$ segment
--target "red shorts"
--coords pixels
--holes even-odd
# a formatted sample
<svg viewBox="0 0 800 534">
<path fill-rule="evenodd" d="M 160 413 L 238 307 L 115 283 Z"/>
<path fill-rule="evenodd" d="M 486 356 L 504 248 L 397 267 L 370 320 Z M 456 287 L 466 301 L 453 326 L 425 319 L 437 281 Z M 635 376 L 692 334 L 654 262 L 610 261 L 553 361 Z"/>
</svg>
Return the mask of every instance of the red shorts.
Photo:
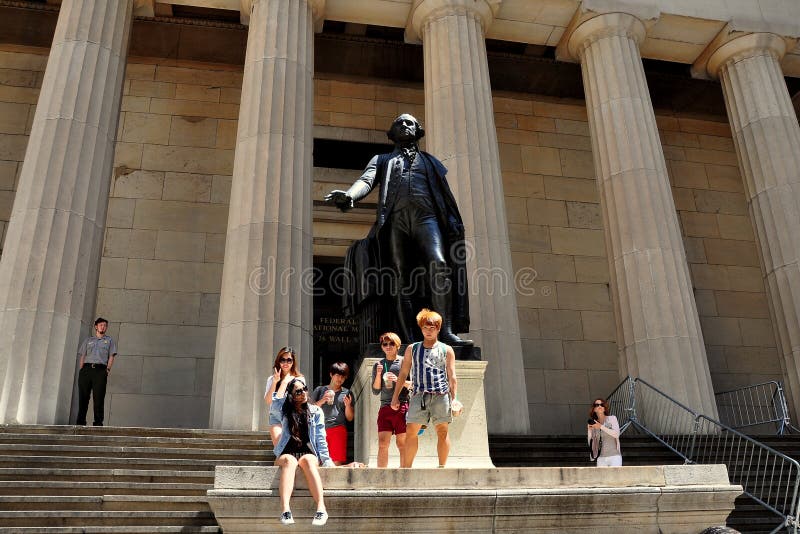
<svg viewBox="0 0 800 534">
<path fill-rule="evenodd" d="M 377 421 L 378 428 L 378 432 L 390 432 L 394 434 L 402 434 L 406 433 L 406 414 L 408 410 L 408 403 L 401 403 L 398 411 L 393 410 L 390 405 L 384 406 L 379 409 Z"/>
<path fill-rule="evenodd" d="M 328 446 L 330 459 L 335 462 L 345 463 L 347 458 L 347 430 L 346 425 L 339 425 L 339 426 L 328 428 L 326 430 L 326 439 Z"/>
</svg>

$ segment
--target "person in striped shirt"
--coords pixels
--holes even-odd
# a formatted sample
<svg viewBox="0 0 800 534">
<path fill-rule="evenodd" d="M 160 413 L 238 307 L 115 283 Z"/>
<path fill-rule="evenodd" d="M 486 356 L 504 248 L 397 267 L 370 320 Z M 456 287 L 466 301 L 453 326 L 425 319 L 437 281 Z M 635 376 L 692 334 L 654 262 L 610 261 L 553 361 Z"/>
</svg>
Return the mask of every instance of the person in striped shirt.
<svg viewBox="0 0 800 534">
<path fill-rule="evenodd" d="M 415 317 L 422 332 L 423 341 L 407 346 L 396 384 L 404 384 L 407 377 L 411 376 L 413 391 L 406 418 L 407 425 L 405 458 L 402 467 L 411 468 L 418 449 L 418 433 L 422 426 L 429 423 L 434 425 L 437 436 L 437 450 L 440 468 L 445 466 L 450 451 L 449 424 L 452 420 L 451 405 L 456 402 L 457 380 L 455 370 L 455 355 L 452 347 L 438 340 L 438 336 L 442 326 L 442 316 L 434 311 L 425 308 Z M 396 385 L 391 404 L 392 410 L 400 410 L 399 396 L 403 388 Z"/>
</svg>

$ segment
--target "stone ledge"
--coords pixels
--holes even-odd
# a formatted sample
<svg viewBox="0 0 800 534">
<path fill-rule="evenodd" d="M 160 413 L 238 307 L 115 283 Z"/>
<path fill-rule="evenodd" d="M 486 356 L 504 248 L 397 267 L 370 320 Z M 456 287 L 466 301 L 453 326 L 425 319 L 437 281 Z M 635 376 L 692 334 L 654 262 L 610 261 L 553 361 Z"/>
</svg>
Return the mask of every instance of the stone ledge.
<svg viewBox="0 0 800 534">
<path fill-rule="evenodd" d="M 430 468 L 398 469 L 376 469 L 324 468 L 320 470 L 325 490 L 347 489 L 406 490 L 410 487 L 443 490 L 449 489 L 464 490 L 478 488 L 485 490 L 522 488 L 526 490 L 552 488 L 625 488 L 701 486 L 706 487 L 728 487 L 727 471 L 724 465 L 667 465 L 663 466 L 634 466 L 615 469 L 598 469 L 594 467 L 493 468 L 489 469 L 475 468 L 445 469 Z M 217 465 L 215 472 L 215 490 L 261 490 L 278 487 L 279 468 L 271 466 L 233 466 Z M 296 488 L 305 488 L 305 478 L 298 474 Z"/>
<path fill-rule="evenodd" d="M 631 532 L 696 533 L 706 527 L 724 523 L 742 489 L 729 483 L 725 465 L 685 465 L 681 466 L 642 466 L 602 469 L 592 467 L 463 469 L 369 469 L 328 468 L 320 469 L 330 518 L 326 530 L 334 532 L 395 532 L 398 519 L 403 521 L 404 529 L 417 532 L 468 531 L 562 532 L 623 533 Z M 279 525 L 278 467 L 216 466 L 214 489 L 208 491 L 209 504 L 224 532 L 273 532 Z M 299 471 L 291 506 L 297 522 L 293 531 L 310 532 L 314 504 L 306 488 L 304 476 Z"/>
</svg>

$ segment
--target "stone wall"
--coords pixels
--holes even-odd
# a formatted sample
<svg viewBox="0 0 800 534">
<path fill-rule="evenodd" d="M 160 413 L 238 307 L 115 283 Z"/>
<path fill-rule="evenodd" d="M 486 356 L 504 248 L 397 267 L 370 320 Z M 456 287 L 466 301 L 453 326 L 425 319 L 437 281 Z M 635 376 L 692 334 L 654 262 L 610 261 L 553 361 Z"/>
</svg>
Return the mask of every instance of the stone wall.
<svg viewBox="0 0 800 534">
<path fill-rule="evenodd" d="M 97 312 L 110 320 L 121 351 L 109 388 L 110 424 L 125 425 L 205 427 L 208 419 L 220 287 L 242 72 L 235 70 L 130 62 L 127 68 L 98 293 Z"/>
<path fill-rule="evenodd" d="M 201 427 L 207 425 L 219 295 L 242 71 L 221 66 L 194 65 L 131 59 L 125 84 L 96 311 L 111 321 L 110 333 L 119 340 L 120 352 L 107 395 L 108 424 Z M 581 433 L 590 399 L 608 394 L 620 380 L 604 240 L 584 105 L 579 101 L 552 101 L 528 95 L 496 94 L 494 101 L 514 269 L 533 268 L 537 278 L 517 295 L 533 432 L 538 434 Z M 694 118 L 659 115 L 658 119 L 684 234 L 714 383 L 717 390 L 781 377 L 755 245 L 726 117 Z M 315 138 L 386 143 L 385 130 L 398 112 L 411 112 L 424 121 L 424 96 L 421 86 L 319 76 L 316 81 Z M 0 230 L 4 231 L 46 60 L 46 51 L 0 50 Z M 342 257 L 350 241 L 365 235 L 374 218 L 374 210 L 358 208 L 345 215 L 320 203 L 327 190 L 350 186 L 359 171 L 315 168 L 314 249 L 316 256 Z"/>
<path fill-rule="evenodd" d="M 7 223 L 10 217 L 17 182 L 24 158 L 29 134 L 47 60 L 47 51 L 25 49 L 14 47 L 0 47 L 0 239 L 4 242 Z"/>
</svg>

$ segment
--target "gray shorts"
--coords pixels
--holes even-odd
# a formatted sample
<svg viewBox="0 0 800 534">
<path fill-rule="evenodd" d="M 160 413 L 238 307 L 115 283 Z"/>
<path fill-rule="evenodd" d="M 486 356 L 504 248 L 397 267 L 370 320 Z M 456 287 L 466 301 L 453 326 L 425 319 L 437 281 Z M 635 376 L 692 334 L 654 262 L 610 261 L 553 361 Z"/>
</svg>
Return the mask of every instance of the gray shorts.
<svg viewBox="0 0 800 534">
<path fill-rule="evenodd" d="M 443 423 L 448 423 L 452 422 L 452 417 L 450 405 L 450 398 L 449 394 L 417 393 L 409 399 L 409 408 L 406 417 L 407 424 L 431 424 L 435 425 Z M 424 399 L 425 408 L 421 407 Z"/>
</svg>

